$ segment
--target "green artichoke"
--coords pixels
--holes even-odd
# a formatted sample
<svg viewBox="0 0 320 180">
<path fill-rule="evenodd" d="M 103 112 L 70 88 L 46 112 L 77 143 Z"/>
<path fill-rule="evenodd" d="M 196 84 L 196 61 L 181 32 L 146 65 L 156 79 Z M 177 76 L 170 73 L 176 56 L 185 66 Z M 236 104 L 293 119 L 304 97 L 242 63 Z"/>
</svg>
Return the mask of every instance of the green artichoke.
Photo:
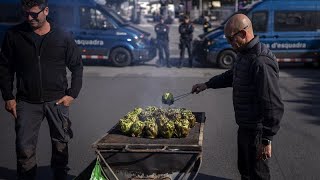
<svg viewBox="0 0 320 180">
<path fill-rule="evenodd" d="M 143 132 L 144 127 L 144 125 L 145 127 L 144 122 L 140 121 L 136 121 L 131 125 L 130 132 L 131 136 L 134 137 L 141 137 L 141 136 Z"/>
<path fill-rule="evenodd" d="M 149 106 L 145 108 L 145 111 L 148 111 L 152 113 L 155 112 L 158 108 L 154 106 Z"/>
<path fill-rule="evenodd" d="M 189 121 L 186 119 L 182 119 L 178 120 L 174 122 L 175 128 L 174 135 L 179 138 L 186 137 L 189 133 L 190 128 L 189 127 Z"/>
<path fill-rule="evenodd" d="M 139 107 L 138 107 L 134 109 L 133 112 L 138 115 L 143 111 L 143 109 Z"/>
<path fill-rule="evenodd" d="M 158 126 L 162 126 L 170 120 L 164 115 L 158 115 L 160 116 L 156 117 L 156 121 L 158 125 Z"/>
<path fill-rule="evenodd" d="M 119 126 L 120 131 L 124 134 L 128 135 L 130 133 L 130 129 L 133 123 L 134 122 L 128 119 L 120 119 L 118 126 Z"/>
<path fill-rule="evenodd" d="M 190 128 L 191 128 L 195 126 L 196 120 L 195 115 L 191 112 L 193 111 L 187 110 L 182 110 L 181 115 L 182 113 L 182 117 L 183 119 L 187 119 L 189 121 L 190 125 L 189 124 Z"/>
<path fill-rule="evenodd" d="M 196 119 L 194 114 L 190 114 L 192 115 L 188 116 L 188 118 L 187 118 L 189 122 L 189 127 L 192 128 L 194 127 L 196 123 Z"/>
<path fill-rule="evenodd" d="M 163 104 L 172 105 L 174 102 L 174 98 L 172 93 L 168 92 L 167 92 L 163 94 L 162 97 L 162 102 Z"/>
<path fill-rule="evenodd" d="M 173 136 L 175 128 L 175 125 L 173 121 L 167 121 L 164 125 L 160 127 L 159 133 L 162 137 L 167 138 L 171 138 Z"/>
<path fill-rule="evenodd" d="M 148 118 L 152 117 L 152 112 L 148 111 L 142 111 L 138 116 L 140 120 L 144 121 Z"/>
<path fill-rule="evenodd" d="M 158 134 L 158 126 L 155 121 L 156 120 L 149 120 L 145 121 L 145 127 L 144 129 L 145 133 L 145 137 L 150 138 L 156 138 Z"/>
</svg>

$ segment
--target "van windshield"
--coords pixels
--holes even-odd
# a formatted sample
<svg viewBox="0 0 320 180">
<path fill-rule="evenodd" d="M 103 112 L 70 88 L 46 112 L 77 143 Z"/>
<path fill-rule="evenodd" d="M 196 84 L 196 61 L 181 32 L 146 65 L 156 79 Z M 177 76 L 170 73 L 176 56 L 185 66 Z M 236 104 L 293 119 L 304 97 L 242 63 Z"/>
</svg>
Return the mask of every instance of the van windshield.
<svg viewBox="0 0 320 180">
<path fill-rule="evenodd" d="M 225 25 L 225 24 L 229 18 L 236 14 L 243 14 L 247 15 L 250 11 L 260 3 L 263 1 L 256 1 L 255 3 L 247 5 L 248 6 L 244 6 L 242 9 L 238 9 L 240 10 L 232 14 L 227 18 L 220 24 L 221 26 Z"/>
<path fill-rule="evenodd" d="M 105 6 L 103 6 L 99 5 L 100 8 L 105 12 L 109 14 L 111 15 L 109 16 L 113 16 L 112 17 L 117 23 L 121 25 L 125 25 L 129 23 L 128 20 L 127 20 L 118 14 L 117 13 L 116 11 L 112 9 Z"/>
</svg>

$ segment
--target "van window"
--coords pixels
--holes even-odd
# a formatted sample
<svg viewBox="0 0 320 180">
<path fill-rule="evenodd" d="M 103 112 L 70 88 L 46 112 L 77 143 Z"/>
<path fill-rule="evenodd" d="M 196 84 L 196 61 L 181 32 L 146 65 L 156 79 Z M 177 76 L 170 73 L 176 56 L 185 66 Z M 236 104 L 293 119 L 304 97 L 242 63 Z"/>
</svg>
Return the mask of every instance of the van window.
<svg viewBox="0 0 320 180">
<path fill-rule="evenodd" d="M 102 14 L 100 10 L 94 8 L 82 7 L 80 9 L 80 24 L 81 28 L 88 29 L 94 29 L 98 30 L 105 29 L 114 29 L 114 26 L 108 21 L 108 17 L 103 14 Z"/>
<path fill-rule="evenodd" d="M 274 28 L 275 26 L 275 31 L 317 31 L 320 27 L 320 23 L 317 23 L 320 16 L 320 12 L 310 11 L 276 11 L 275 14 L 274 21 L 275 23 Z"/>
<path fill-rule="evenodd" d="M 22 22 L 23 20 L 22 10 L 19 4 L 3 4 L 1 5 L 0 18 L 0 23 L 15 23 Z"/>
<path fill-rule="evenodd" d="M 251 18 L 253 26 L 254 32 L 265 32 L 267 31 L 268 17 L 268 12 L 266 11 L 256 11 L 258 12 L 253 12 L 252 14 L 252 18 Z"/>
<path fill-rule="evenodd" d="M 74 14 L 73 9 L 72 7 L 60 6 L 50 5 L 49 10 L 49 18 L 55 23 L 61 26 L 62 27 L 72 27 L 75 21 L 74 18 Z"/>
</svg>

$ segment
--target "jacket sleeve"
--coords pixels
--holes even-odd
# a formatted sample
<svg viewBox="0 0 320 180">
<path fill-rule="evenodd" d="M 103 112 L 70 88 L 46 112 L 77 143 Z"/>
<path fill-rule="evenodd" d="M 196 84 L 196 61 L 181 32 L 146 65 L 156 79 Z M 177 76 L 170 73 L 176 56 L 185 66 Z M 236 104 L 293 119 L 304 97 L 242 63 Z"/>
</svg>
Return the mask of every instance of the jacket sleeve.
<svg viewBox="0 0 320 180">
<path fill-rule="evenodd" d="M 205 83 L 209 89 L 210 88 L 216 89 L 221 88 L 232 87 L 233 79 L 233 69 L 231 69 L 219 75 L 212 77 L 209 81 Z"/>
<path fill-rule="evenodd" d="M 267 139 L 272 140 L 274 135 L 277 133 L 280 127 L 280 122 L 282 118 L 284 110 L 284 106 L 281 97 L 279 83 L 279 70 L 277 62 L 268 58 L 264 56 L 260 56 L 256 61 L 253 66 L 254 78 L 254 82 L 257 88 L 257 92 L 258 102 L 260 105 L 260 109 L 263 115 L 263 128 L 262 137 Z"/>
<path fill-rule="evenodd" d="M 81 89 L 82 85 L 83 69 L 82 59 L 81 56 L 80 51 L 74 40 L 71 36 L 72 35 L 68 35 L 67 38 L 67 45 L 68 43 L 66 62 L 68 68 L 71 72 L 71 86 L 67 91 L 67 95 L 74 97 L 72 98 L 77 98 Z"/>
<path fill-rule="evenodd" d="M 193 24 L 189 24 L 188 33 L 191 34 L 193 33 L 194 29 L 194 28 Z"/>
<path fill-rule="evenodd" d="M 15 98 L 12 92 L 13 92 L 13 84 L 15 72 L 13 55 L 13 47 L 12 42 L 10 39 L 10 34 L 11 33 L 7 32 L 4 38 L 0 54 L 0 87 L 2 94 L 2 96 L 5 101 L 14 99 Z"/>
<path fill-rule="evenodd" d="M 180 34 L 184 34 L 185 32 L 185 27 L 184 29 L 182 24 L 180 24 L 179 27 L 179 32 Z"/>
<path fill-rule="evenodd" d="M 154 28 L 155 32 L 158 33 L 159 29 L 157 24 Z"/>
</svg>

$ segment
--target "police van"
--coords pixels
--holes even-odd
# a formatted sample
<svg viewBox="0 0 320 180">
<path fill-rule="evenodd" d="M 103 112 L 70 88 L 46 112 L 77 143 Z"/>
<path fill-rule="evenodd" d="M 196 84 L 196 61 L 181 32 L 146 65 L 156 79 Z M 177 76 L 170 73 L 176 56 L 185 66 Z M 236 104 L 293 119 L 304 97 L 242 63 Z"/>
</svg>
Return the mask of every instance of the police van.
<svg viewBox="0 0 320 180">
<path fill-rule="evenodd" d="M 241 13 L 246 14 L 251 19 L 254 30 L 254 34 L 260 36 L 260 41 L 266 44 L 272 51 L 276 55 L 278 62 L 300 62 L 311 65 L 317 65 L 320 61 L 320 1 L 314 0 L 264 0 L 266 1 L 261 1 L 245 8 Z M 224 34 L 224 23 L 212 31 L 202 36 L 201 40 L 196 47 L 204 52 L 197 56 L 196 60 L 203 63 L 214 64 L 221 68 L 231 68 L 236 58 L 236 53 L 228 43 Z M 201 54 L 205 54 L 205 56 L 200 56 Z"/>
<path fill-rule="evenodd" d="M 151 60 L 156 56 L 156 49 L 150 37 L 150 33 L 145 32 L 131 24 L 119 15 L 112 9 L 110 9 L 93 1 L 87 0 L 49 0 L 49 18 L 67 31 L 73 34 L 75 41 L 81 49 L 82 57 L 85 61 L 95 60 L 108 61 L 112 62 L 117 67 L 127 66 L 136 62 L 143 62 Z M 20 0 L 1 0 L 0 5 L 1 9 L 0 14 L 0 43 L 2 43 L 5 32 L 9 27 L 22 21 L 23 17 L 21 14 Z"/>
</svg>

